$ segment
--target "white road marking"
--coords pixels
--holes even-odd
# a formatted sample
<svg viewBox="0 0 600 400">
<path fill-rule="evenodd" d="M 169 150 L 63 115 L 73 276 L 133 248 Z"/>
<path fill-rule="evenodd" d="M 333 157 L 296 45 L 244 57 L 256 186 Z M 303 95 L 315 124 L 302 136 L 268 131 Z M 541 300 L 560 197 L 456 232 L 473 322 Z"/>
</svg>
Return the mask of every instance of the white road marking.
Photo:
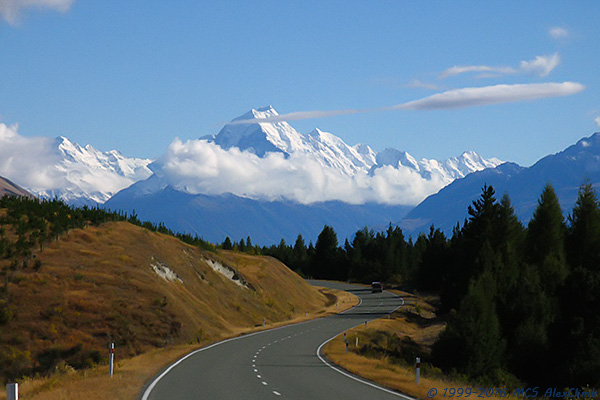
<svg viewBox="0 0 600 400">
<path fill-rule="evenodd" d="M 334 366 L 325 360 L 321 355 L 321 349 L 328 343 L 339 335 L 339 333 L 331 338 L 322 343 L 317 349 L 316 354 L 321 361 L 327 366 L 339 373 L 345 376 L 358 382 L 391 394 L 398 397 L 402 398 L 406 400 L 416 400 L 409 396 L 396 392 L 390 390 L 382 387 L 370 382 L 356 377 Z M 404 305 L 404 300 L 402 299 L 402 304 L 396 308 L 391 312 L 393 312 L 400 308 L 400 307 Z M 354 307 L 358 307 L 362 302 L 361 298 L 359 304 Z M 395 297 L 401 297 L 399 296 L 392 293 Z M 356 326 L 362 325 L 361 323 Z"/>
<path fill-rule="evenodd" d="M 266 386 L 267 385 L 269 385 L 267 383 L 263 381 L 262 384 Z"/>
<path fill-rule="evenodd" d="M 278 396 L 282 396 L 281 395 L 279 392 L 275 391 L 273 391 L 273 395 L 274 394 Z"/>
<path fill-rule="evenodd" d="M 227 339 L 202 348 L 192 352 L 182 357 L 172 364 L 151 382 L 143 393 L 141 400 L 148 400 L 151 393 L 161 379 L 171 372 L 173 369 L 185 360 L 201 352 L 206 351 L 229 342 L 247 338 L 252 336 L 259 335 L 287 328 L 291 326 L 295 326 L 314 322 L 314 320 L 308 320 L 310 321 L 305 321 L 294 324 L 287 325 L 262 331 L 256 332 Z M 363 301 L 361 300 L 358 305 L 340 313 L 340 315 L 355 308 Z M 302 334 L 310 331 L 308 330 L 301 333 Z M 396 294 L 393 295 L 400 298 Z"/>
<path fill-rule="evenodd" d="M 254 368 L 253 370 L 254 372 L 258 372 L 258 369 Z"/>
<path fill-rule="evenodd" d="M 261 375 L 257 375 L 257 378 L 261 379 L 262 378 Z"/>
</svg>

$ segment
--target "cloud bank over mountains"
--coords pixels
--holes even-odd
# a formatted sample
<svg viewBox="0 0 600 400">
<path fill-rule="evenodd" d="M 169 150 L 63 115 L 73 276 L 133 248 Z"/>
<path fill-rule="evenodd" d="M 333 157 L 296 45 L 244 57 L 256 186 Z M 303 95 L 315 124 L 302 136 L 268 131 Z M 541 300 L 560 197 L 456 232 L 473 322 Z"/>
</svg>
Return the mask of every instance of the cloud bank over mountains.
<svg viewBox="0 0 600 400">
<path fill-rule="evenodd" d="M 216 144 L 203 140 L 192 140 L 184 142 L 177 139 L 172 142 L 164 156 L 152 167 L 160 178 L 164 186 L 169 185 L 191 194 L 217 194 L 231 193 L 239 196 L 273 201 L 286 199 L 305 204 L 324 201 L 337 200 L 352 204 L 361 204 L 369 202 L 392 204 L 416 204 L 448 183 L 441 174 L 434 175 L 429 179 L 424 178 L 417 171 L 401 165 L 394 167 L 389 165 L 376 169 L 371 176 L 364 170 L 350 176 L 335 168 L 323 165 L 308 153 L 293 153 L 287 156 L 281 152 L 269 152 L 264 157 L 260 157 L 250 151 L 243 151 L 236 147 L 226 150 Z"/>
<path fill-rule="evenodd" d="M 116 151 L 101 152 L 89 145 L 83 147 L 64 138 L 24 137 L 19 134 L 17 126 L 10 126 L 0 123 L 0 175 L 8 178 L 37 195 L 48 198 L 57 197 L 76 205 L 103 203 L 116 193 L 136 183 L 136 188 L 146 193 L 155 193 L 169 186 L 184 193 L 210 195 L 233 194 L 240 197 L 266 201 L 287 200 L 303 204 L 336 200 L 351 204 L 374 203 L 392 205 L 415 205 L 451 182 L 472 172 L 500 164 L 498 159 L 485 160 L 473 152 L 466 152 L 459 156 L 442 161 L 423 159 L 418 161 L 405 152 L 389 148 L 379 153 L 364 144 L 350 146 L 337 136 L 317 129 L 307 134 L 299 133 L 286 122 L 267 123 L 258 121 L 279 115 L 271 106 L 248 112 L 238 120 L 254 117 L 255 121 L 247 124 L 227 125 L 217 135 L 195 140 L 174 139 L 162 156 L 153 162 L 147 159 L 128 158 Z"/>
<path fill-rule="evenodd" d="M 378 154 L 365 144 L 350 146 L 334 135 L 317 129 L 307 134 L 299 133 L 279 116 L 272 107 L 264 107 L 245 114 L 224 127 L 218 135 L 196 140 L 183 141 L 176 139 L 171 143 L 165 154 L 150 166 L 155 177 L 137 185 L 148 193 L 170 186 L 185 193 L 218 195 L 228 193 L 247 198 L 273 201 L 290 200 L 303 204 L 335 200 L 351 204 L 377 203 L 399 205 L 415 205 L 454 180 L 471 172 L 498 165 L 498 159 L 485 160 L 472 151 L 444 161 L 422 159 L 418 161 L 405 152 L 390 148 Z"/>
</svg>

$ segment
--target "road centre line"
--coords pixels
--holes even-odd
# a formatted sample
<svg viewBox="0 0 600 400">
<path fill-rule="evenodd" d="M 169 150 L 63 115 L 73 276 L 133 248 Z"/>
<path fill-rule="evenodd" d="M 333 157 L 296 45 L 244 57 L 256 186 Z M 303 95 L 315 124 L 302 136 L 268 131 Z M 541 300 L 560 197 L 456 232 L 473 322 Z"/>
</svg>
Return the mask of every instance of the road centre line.
<svg viewBox="0 0 600 400">
<path fill-rule="evenodd" d="M 288 328 L 294 326 L 311 323 L 318 320 L 317 319 L 313 320 L 303 321 L 296 324 L 290 324 L 279 327 L 256 332 L 227 339 L 210 345 L 194 351 L 182 357 L 168 367 L 149 384 L 143 394 L 141 400 L 148 400 L 151 393 L 161 379 L 163 378 L 177 366 L 182 363 L 186 359 L 195 355 L 198 353 L 211 349 L 215 347 L 229 342 L 246 338 L 253 336 Z M 361 298 L 359 304 L 339 314 L 342 314 L 355 308 L 362 303 Z"/>
</svg>

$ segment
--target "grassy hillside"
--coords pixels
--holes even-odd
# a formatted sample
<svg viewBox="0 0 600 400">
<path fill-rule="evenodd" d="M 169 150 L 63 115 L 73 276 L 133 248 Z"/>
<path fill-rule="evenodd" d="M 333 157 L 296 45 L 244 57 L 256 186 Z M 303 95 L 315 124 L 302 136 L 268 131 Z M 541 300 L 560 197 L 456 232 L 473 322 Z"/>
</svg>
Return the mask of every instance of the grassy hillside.
<svg viewBox="0 0 600 400">
<path fill-rule="evenodd" d="M 8 266 L 8 260 L 4 260 L 3 273 L 5 279 L 0 317 L 4 325 L 0 327 L 0 368 L 4 378 L 51 371 L 66 364 L 78 368 L 106 361 L 108 342 L 115 341 L 119 357 L 131 356 L 168 345 L 216 339 L 254 325 L 288 319 L 300 314 L 321 310 L 331 299 L 305 283 L 301 278 L 275 259 L 228 252 L 210 252 L 185 244 L 173 237 L 153 232 L 126 222 L 109 222 L 99 226 L 72 230 L 46 245 L 34 255 L 36 261 L 15 269 Z"/>
</svg>

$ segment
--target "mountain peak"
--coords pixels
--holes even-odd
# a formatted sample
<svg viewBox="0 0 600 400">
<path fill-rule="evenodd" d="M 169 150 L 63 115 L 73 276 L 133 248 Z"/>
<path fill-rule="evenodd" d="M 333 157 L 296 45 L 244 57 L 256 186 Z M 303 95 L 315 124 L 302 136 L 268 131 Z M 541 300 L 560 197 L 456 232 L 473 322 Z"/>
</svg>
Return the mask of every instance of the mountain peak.
<svg viewBox="0 0 600 400">
<path fill-rule="evenodd" d="M 259 119 L 269 118 L 274 117 L 279 115 L 275 109 L 270 105 L 258 108 L 254 108 L 239 117 L 232 120 L 232 122 Z M 250 124 L 253 122 L 247 122 Z"/>
</svg>

